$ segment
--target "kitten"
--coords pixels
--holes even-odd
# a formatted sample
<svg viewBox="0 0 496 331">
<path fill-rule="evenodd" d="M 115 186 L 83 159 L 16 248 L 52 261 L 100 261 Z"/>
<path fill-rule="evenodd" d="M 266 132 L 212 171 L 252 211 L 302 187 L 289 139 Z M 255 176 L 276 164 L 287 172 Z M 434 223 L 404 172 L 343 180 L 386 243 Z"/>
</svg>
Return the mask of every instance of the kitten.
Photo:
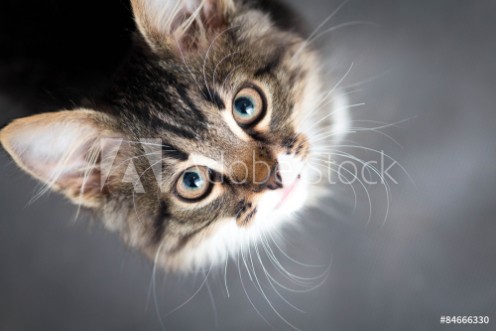
<svg viewBox="0 0 496 331">
<path fill-rule="evenodd" d="M 316 155 L 317 133 L 329 136 L 326 145 L 339 140 L 348 128 L 345 97 L 335 92 L 329 105 L 321 74 L 321 62 L 306 40 L 286 7 L 274 1 L 210 0 L 131 0 L 137 30 L 132 51 L 117 73 L 111 88 L 93 109 L 83 108 L 36 115 L 14 121 L 0 132 L 0 142 L 21 168 L 45 184 L 46 188 L 62 193 L 77 205 L 94 211 L 108 229 L 118 232 L 128 244 L 139 249 L 161 266 L 172 271 L 187 271 L 222 262 L 242 246 L 258 239 L 261 232 L 275 229 L 319 195 L 317 171 L 308 161 Z"/>
</svg>

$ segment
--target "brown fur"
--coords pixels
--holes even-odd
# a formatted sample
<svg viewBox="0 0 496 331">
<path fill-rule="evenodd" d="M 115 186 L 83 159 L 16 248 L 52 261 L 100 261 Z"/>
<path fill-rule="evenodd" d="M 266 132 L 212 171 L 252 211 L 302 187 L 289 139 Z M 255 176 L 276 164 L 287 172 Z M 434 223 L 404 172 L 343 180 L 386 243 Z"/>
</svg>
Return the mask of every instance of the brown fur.
<svg viewBox="0 0 496 331">
<path fill-rule="evenodd" d="M 139 32 L 134 49 L 116 77 L 115 82 L 95 111 L 64 112 L 16 121 L 1 132 L 0 141 L 22 168 L 44 182 L 49 183 L 51 179 L 37 173 L 22 158 L 22 153 L 13 149 L 12 144 L 22 132 L 21 128 L 39 125 L 38 121 L 49 126 L 50 122 L 79 121 L 81 127 L 90 128 L 101 137 L 111 136 L 131 141 L 121 146 L 113 171 L 103 190 L 97 192 L 94 173 L 84 179 L 89 183 L 81 193 L 82 177 L 68 179 L 56 178 L 52 187 L 66 194 L 75 202 L 94 208 L 108 228 L 119 232 L 130 245 L 137 247 L 153 258 L 160 252 L 158 263 L 172 269 L 188 268 L 182 262 L 182 256 L 196 247 L 222 224 L 233 217 L 240 227 L 249 227 L 257 212 L 258 198 L 267 188 L 268 181 L 275 184 L 277 172 L 277 154 L 286 152 L 305 160 L 311 150 L 307 139 L 298 128 L 298 120 L 304 107 L 307 81 L 316 70 L 316 56 L 307 49 L 299 52 L 303 42 L 300 35 L 277 24 L 272 13 L 261 11 L 256 3 L 248 1 L 208 0 L 192 20 L 190 12 L 179 10 L 174 17 L 160 16 L 168 13 L 151 12 L 147 6 L 149 0 L 131 0 Z M 179 175 L 188 166 L 193 154 L 200 154 L 223 165 L 226 169 L 233 168 L 233 173 L 218 173 L 224 180 L 215 183 L 215 188 L 205 201 L 189 204 L 178 200 L 174 193 L 174 186 Z M 242 129 L 231 119 L 233 97 L 246 82 L 260 87 L 267 99 L 267 115 L 256 127 Z M 141 138 L 159 138 L 163 143 L 163 182 L 158 184 L 142 149 L 138 143 Z M 132 185 L 121 181 L 127 165 L 124 161 L 132 157 L 146 192 L 136 194 Z M 89 162 L 87 153 L 83 152 L 90 168 L 98 169 L 100 159 Z M 247 165 L 246 169 L 234 166 L 240 161 Z"/>
</svg>

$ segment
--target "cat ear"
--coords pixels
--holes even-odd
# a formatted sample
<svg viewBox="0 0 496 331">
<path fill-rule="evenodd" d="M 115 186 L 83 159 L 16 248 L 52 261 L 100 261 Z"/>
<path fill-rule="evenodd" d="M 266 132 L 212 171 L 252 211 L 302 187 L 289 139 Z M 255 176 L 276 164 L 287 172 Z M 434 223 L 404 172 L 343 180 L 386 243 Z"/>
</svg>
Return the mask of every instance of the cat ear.
<svg viewBox="0 0 496 331">
<path fill-rule="evenodd" d="M 25 118 L 17 119 L 0 131 L 0 141 L 5 149 L 22 169 L 44 183 L 47 189 L 51 189 L 62 192 L 75 203 L 89 207 L 97 207 L 103 195 L 100 184 L 99 161 L 102 137 L 113 137 L 117 135 L 107 128 L 112 126 L 112 120 L 104 114 L 89 110 L 74 110 L 36 115 Z"/>
<path fill-rule="evenodd" d="M 192 50 L 208 46 L 216 31 L 220 30 L 228 24 L 229 18 L 234 12 L 234 4 L 233 0 L 131 0 L 133 10 L 138 29 L 152 48 L 157 51 L 164 47 L 171 48 L 182 53 Z"/>
</svg>

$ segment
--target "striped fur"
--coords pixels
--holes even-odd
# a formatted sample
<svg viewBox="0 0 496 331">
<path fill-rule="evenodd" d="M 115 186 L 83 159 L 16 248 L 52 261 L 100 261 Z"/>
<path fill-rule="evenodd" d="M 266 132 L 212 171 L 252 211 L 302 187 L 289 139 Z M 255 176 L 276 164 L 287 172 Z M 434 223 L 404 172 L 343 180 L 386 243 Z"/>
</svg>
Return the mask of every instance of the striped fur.
<svg viewBox="0 0 496 331">
<path fill-rule="evenodd" d="M 101 137 L 124 139 L 114 164 L 121 165 L 114 168 L 102 190 L 96 193 L 82 188 L 80 181 L 63 182 L 63 178 L 49 179 L 41 173 L 35 176 L 68 196 L 70 191 L 79 193 L 82 205 L 94 208 L 108 228 L 120 233 L 126 242 L 137 248 L 169 270 L 186 270 L 221 261 L 240 245 L 253 239 L 258 233 L 274 227 L 303 205 L 309 188 L 303 187 L 298 192 L 299 196 L 282 210 L 276 210 L 283 190 L 304 176 L 304 171 L 290 175 L 278 174 L 283 159 L 303 166 L 312 150 L 310 132 L 306 132 L 300 119 L 314 110 L 316 99 L 321 95 L 317 55 L 304 44 L 304 38 L 287 8 L 275 1 L 223 0 L 184 1 L 176 0 L 132 0 L 138 30 L 133 49 L 115 77 L 113 85 L 92 112 L 77 113 L 88 118 L 79 125 L 92 125 L 92 133 L 99 132 Z M 262 91 L 267 105 L 265 117 L 254 127 L 240 127 L 232 118 L 232 104 L 237 92 L 247 84 L 255 85 Z M 192 204 L 178 199 L 173 187 L 182 171 L 194 165 L 208 166 L 214 185 L 208 197 Z M 161 139 L 161 183 L 157 181 L 144 147 L 138 143 L 143 138 Z M 122 180 L 129 171 L 126 161 L 132 159 L 143 187 L 143 192 L 136 192 L 136 186 Z M 0 136 L 4 147 L 19 144 L 21 132 L 8 126 Z M 37 123 L 44 135 L 55 134 L 50 130 L 54 119 L 49 116 Z M 102 161 L 94 158 L 90 161 L 83 151 L 80 160 L 86 159 L 93 175 L 97 174 Z M 31 164 L 16 156 L 18 150 L 7 148 L 25 170 L 34 174 Z M 239 183 L 245 174 L 242 167 L 235 167 L 240 162 L 247 166 L 248 180 Z M 94 175 L 85 178 L 89 187 L 95 188 Z M 74 141 L 85 141 L 85 136 L 73 136 Z M 269 185 L 263 181 L 266 177 L 274 181 Z M 77 178 L 83 174 L 75 172 L 72 176 Z M 91 198 L 92 205 L 83 203 Z M 26 126 L 36 125 L 26 120 Z M 71 117 L 66 111 L 62 116 Z"/>
</svg>

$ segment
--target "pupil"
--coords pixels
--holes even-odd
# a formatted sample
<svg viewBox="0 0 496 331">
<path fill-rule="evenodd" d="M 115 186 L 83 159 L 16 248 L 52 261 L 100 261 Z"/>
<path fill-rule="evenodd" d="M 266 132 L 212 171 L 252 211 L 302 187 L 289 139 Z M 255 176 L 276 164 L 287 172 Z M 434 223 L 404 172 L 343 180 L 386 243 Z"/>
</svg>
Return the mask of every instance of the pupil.
<svg viewBox="0 0 496 331">
<path fill-rule="evenodd" d="M 203 184 L 203 181 L 201 177 L 198 173 L 194 172 L 189 172 L 184 175 L 183 181 L 186 187 L 190 188 L 191 189 L 196 189 L 200 188 Z"/>
<path fill-rule="evenodd" d="M 253 115 L 254 111 L 254 106 L 253 101 L 246 97 L 240 97 L 235 101 L 235 105 L 236 109 L 242 116 L 247 117 Z"/>
</svg>

